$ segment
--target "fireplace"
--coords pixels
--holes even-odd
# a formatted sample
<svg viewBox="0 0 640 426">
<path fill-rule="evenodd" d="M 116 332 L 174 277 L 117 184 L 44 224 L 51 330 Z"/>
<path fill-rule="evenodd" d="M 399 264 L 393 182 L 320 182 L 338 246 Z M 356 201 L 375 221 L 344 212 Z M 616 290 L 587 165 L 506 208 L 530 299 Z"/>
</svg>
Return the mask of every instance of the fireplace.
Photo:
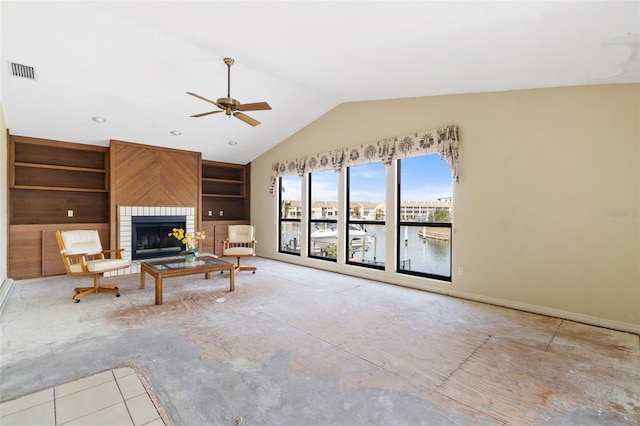
<svg viewBox="0 0 640 426">
<path fill-rule="evenodd" d="M 186 229 L 186 216 L 131 216 L 131 259 L 136 260 L 175 256 L 185 249 L 185 245 L 175 238 L 169 235 L 174 228 L 179 228 Z"/>
<path fill-rule="evenodd" d="M 196 207 L 154 206 L 123 206 L 118 206 L 118 248 L 123 248 L 122 257 L 131 261 L 131 267 L 122 271 L 106 272 L 105 276 L 119 275 L 126 273 L 140 273 L 140 263 L 149 258 L 133 258 L 133 251 L 137 245 L 133 233 L 133 217 L 142 217 L 145 219 L 151 217 L 163 217 L 163 218 L 179 216 L 182 223 L 186 218 L 186 226 L 182 227 L 187 232 L 191 233 L 195 232 L 196 224 Z M 167 257 L 174 256 L 180 251 L 173 248 L 174 252 L 169 254 L 164 252 L 159 256 Z M 167 235 L 171 230 L 170 228 L 166 233 L 158 231 L 159 236 Z M 172 244 L 178 244 L 179 242 L 173 238 Z"/>
</svg>

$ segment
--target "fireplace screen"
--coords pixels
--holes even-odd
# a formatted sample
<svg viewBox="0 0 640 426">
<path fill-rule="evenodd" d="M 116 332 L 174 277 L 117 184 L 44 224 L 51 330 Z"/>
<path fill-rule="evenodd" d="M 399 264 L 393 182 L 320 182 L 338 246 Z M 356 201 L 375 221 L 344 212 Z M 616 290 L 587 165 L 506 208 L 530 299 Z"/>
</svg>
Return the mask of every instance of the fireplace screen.
<svg viewBox="0 0 640 426">
<path fill-rule="evenodd" d="M 186 228 L 186 216 L 132 216 L 132 259 L 144 259 L 175 256 L 185 249 L 185 245 L 172 236 L 167 235 L 175 228 Z"/>
</svg>

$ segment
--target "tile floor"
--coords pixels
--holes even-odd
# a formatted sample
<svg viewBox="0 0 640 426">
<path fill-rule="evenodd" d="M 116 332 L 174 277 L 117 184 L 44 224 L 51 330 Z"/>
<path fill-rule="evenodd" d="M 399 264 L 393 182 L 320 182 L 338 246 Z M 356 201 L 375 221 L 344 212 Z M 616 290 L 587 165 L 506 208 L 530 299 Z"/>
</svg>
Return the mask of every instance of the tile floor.
<svg viewBox="0 0 640 426">
<path fill-rule="evenodd" d="M 80 379 L 75 381 L 37 392 L 0 404 L 0 422 L 2 426 L 25 425 L 63 425 L 67 426 L 80 425 L 131 425 L 164 426 L 165 424 L 135 370 L 131 368 L 119 368 Z"/>
</svg>

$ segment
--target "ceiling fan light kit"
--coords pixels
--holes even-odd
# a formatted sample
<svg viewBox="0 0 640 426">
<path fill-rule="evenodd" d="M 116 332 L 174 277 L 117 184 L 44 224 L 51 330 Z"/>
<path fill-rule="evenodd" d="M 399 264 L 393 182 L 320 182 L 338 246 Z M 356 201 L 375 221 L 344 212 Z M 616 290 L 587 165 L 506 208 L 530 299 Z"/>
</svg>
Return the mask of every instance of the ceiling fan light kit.
<svg viewBox="0 0 640 426">
<path fill-rule="evenodd" d="M 226 97 L 218 98 L 215 102 L 191 92 L 185 92 L 188 94 L 217 106 L 221 110 L 216 110 L 197 114 L 190 116 L 196 118 L 217 113 L 223 112 L 229 117 L 233 116 L 252 126 L 256 126 L 262 123 L 241 112 L 242 111 L 248 111 L 271 110 L 270 105 L 266 102 L 261 102 L 245 104 L 241 104 L 238 100 L 234 99 L 230 96 L 230 70 L 235 61 L 231 58 L 224 58 L 224 62 L 227 66 L 228 70 L 228 91 Z"/>
</svg>

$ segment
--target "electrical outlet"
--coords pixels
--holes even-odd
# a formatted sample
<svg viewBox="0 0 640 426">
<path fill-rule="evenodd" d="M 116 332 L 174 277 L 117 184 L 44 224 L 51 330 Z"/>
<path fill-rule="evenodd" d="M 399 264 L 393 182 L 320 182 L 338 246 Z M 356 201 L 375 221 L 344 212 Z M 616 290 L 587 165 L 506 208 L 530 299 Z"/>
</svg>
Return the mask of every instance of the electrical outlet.
<svg viewBox="0 0 640 426">
<path fill-rule="evenodd" d="M 208 211 L 208 216 L 212 217 L 210 216 L 212 216 L 212 211 Z"/>
<path fill-rule="evenodd" d="M 221 216 L 222 217 L 224 213 L 223 210 L 220 210 L 219 212 L 219 216 Z"/>
<path fill-rule="evenodd" d="M 74 211 L 72 210 L 68 210 L 67 215 L 68 213 L 68 217 L 73 217 L 74 215 Z"/>
<path fill-rule="evenodd" d="M 458 270 L 458 275 L 460 276 L 464 276 L 464 269 L 463 267 L 459 267 Z"/>
</svg>

